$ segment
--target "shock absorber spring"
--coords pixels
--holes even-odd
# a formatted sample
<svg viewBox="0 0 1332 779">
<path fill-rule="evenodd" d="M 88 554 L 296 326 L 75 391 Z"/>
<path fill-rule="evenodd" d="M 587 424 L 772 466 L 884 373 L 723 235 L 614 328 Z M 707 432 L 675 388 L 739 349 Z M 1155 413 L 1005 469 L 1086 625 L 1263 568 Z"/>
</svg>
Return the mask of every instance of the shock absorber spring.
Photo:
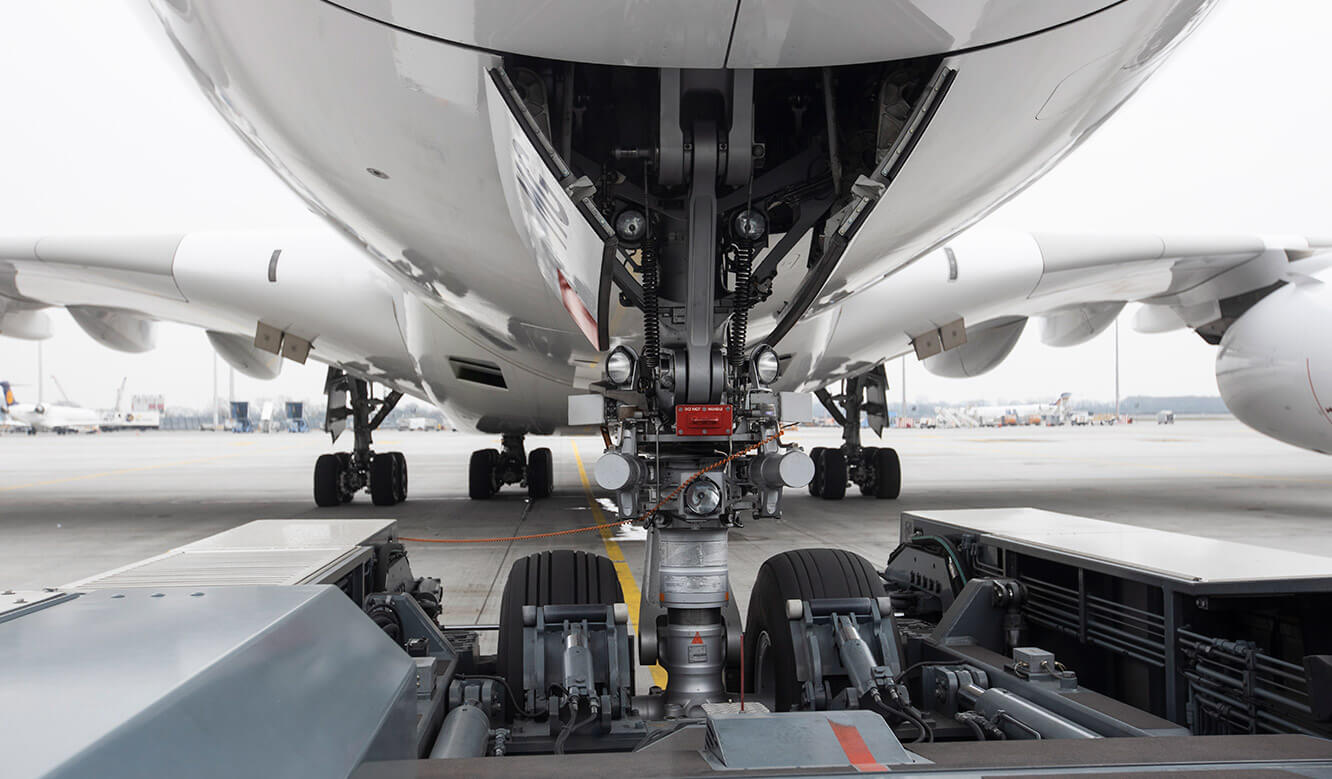
<svg viewBox="0 0 1332 779">
<path fill-rule="evenodd" d="M 735 283 L 733 299 L 733 309 L 728 332 L 727 355 L 728 361 L 737 373 L 743 371 L 747 336 L 747 327 L 749 310 L 752 305 L 752 289 L 751 278 L 754 254 L 753 246 L 743 245 L 734 248 L 734 261 Z"/>
<path fill-rule="evenodd" d="M 659 366 L 660 344 L 660 328 L 658 304 L 658 292 L 659 280 L 656 239 L 651 235 L 649 226 L 649 233 L 645 240 L 641 250 L 642 282 L 644 297 L 643 313 L 644 319 L 644 347 L 643 351 L 644 363 L 649 370 L 654 370 Z"/>
</svg>

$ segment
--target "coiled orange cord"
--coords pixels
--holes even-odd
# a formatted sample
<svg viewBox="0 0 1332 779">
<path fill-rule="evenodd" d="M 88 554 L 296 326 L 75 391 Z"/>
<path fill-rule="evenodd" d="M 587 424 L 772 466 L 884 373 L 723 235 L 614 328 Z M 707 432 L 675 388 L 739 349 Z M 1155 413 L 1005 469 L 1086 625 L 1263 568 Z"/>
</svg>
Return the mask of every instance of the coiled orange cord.
<svg viewBox="0 0 1332 779">
<path fill-rule="evenodd" d="M 639 517 L 583 527 L 550 532 L 506 537 L 455 539 L 435 539 L 399 536 L 398 541 L 421 543 L 446 544 L 504 543 L 510 542 L 562 536 L 611 528 L 636 522 L 645 522 L 657 513 L 661 507 L 672 500 L 691 483 L 706 473 L 725 466 L 733 460 L 757 449 L 771 441 L 779 439 L 782 434 L 797 427 L 794 423 L 780 428 L 775 433 L 728 456 L 694 473 L 648 511 Z"/>
</svg>

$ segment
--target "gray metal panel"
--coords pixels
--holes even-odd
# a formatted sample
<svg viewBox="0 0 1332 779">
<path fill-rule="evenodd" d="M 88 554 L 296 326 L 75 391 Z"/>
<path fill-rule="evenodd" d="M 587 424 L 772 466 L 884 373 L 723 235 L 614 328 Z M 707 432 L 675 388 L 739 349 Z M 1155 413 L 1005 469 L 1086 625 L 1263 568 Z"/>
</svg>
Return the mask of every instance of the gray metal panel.
<svg viewBox="0 0 1332 779">
<path fill-rule="evenodd" d="M 908 535 L 908 522 L 943 525 L 1006 542 L 1010 546 L 1026 546 L 1085 561 L 1095 561 L 1123 567 L 1151 577 L 1193 584 L 1220 584 L 1261 581 L 1332 580 L 1332 558 L 1176 533 L 1029 508 L 917 511 L 903 513 L 903 535 Z"/>
<path fill-rule="evenodd" d="M 362 760 L 414 758 L 414 663 L 335 587 L 302 586 L 138 589 L 92 592 L 0 624 L 0 683 L 6 720 L 0 735 L 5 777 L 255 776 L 346 777 Z"/>
<path fill-rule="evenodd" d="M 907 764 L 918 762 L 901 744 L 880 715 L 864 710 L 809 712 L 709 714 L 707 722 L 708 732 L 704 757 L 718 769 L 800 769 L 855 766 L 859 770 L 882 770 L 882 766 Z"/>
<path fill-rule="evenodd" d="M 257 520 L 165 553 L 65 585 L 67 591 L 141 586 L 150 587 L 220 585 L 297 584 L 317 582 L 324 571 L 346 569 L 351 561 L 368 553 L 363 544 L 390 539 L 396 535 L 396 521 L 376 519 L 341 519 L 337 520 Z"/>
</svg>

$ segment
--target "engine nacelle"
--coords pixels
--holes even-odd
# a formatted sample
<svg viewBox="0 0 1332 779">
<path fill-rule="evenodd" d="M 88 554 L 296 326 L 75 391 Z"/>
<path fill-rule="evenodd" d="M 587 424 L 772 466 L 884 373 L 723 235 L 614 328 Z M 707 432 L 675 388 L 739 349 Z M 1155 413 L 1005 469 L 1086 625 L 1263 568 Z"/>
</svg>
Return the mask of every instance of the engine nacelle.
<svg viewBox="0 0 1332 779">
<path fill-rule="evenodd" d="M 208 330 L 206 336 L 219 356 L 232 367 L 246 376 L 262 380 L 272 380 L 280 374 L 282 366 L 282 357 L 256 348 L 251 337 Z"/>
<path fill-rule="evenodd" d="M 105 346 L 118 351 L 133 353 L 147 352 L 155 346 L 155 322 L 137 313 L 120 309 L 78 305 L 67 306 L 68 313 L 90 337 Z"/>
<path fill-rule="evenodd" d="M 1223 400 L 1236 417 L 1255 430 L 1292 445 L 1324 453 L 1332 453 L 1332 341 L 1326 335 L 1332 331 L 1332 285 L 1314 281 L 1287 285 L 1266 296 L 1236 320 L 1222 337 L 1216 363 L 1217 384 Z"/>
<path fill-rule="evenodd" d="M 26 340 L 44 340 L 53 336 L 53 330 L 51 320 L 47 312 L 40 310 L 29 309 L 9 311 L 0 315 L 0 335 Z"/>
<path fill-rule="evenodd" d="M 966 328 L 967 343 L 924 359 L 921 364 L 932 374 L 949 378 L 965 378 L 978 376 L 991 370 L 1002 362 L 1011 352 L 1021 337 L 1027 321 L 1026 317 L 1007 317 L 988 321 Z"/>
</svg>

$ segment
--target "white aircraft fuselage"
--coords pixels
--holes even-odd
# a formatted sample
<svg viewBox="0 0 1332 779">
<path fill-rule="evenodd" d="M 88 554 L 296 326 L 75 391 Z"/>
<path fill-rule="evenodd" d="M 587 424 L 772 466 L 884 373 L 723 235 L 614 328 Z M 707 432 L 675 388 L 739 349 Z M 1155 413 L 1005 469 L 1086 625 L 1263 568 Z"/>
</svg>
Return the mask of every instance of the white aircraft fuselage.
<svg viewBox="0 0 1332 779">
<path fill-rule="evenodd" d="M 501 126 L 488 71 L 504 65 L 574 64 L 588 79 L 648 68 L 754 69 L 756 94 L 783 71 L 926 59 L 953 72 L 951 85 L 903 165 L 800 320 L 778 347 L 791 356 L 782 377 L 784 387 L 814 387 L 909 348 L 916 301 L 895 294 L 885 278 L 913 272 L 910 266 L 1028 184 L 1105 120 L 1140 85 L 1211 4 L 1203 0 L 1085 0 L 1056 4 L 998 0 L 907 4 L 791 2 L 737 3 L 587 2 L 538 5 L 522 2 L 398 2 L 282 0 L 152 0 L 151 6 L 205 94 L 248 144 L 314 208 L 374 259 L 380 272 L 333 275 L 346 264 L 327 258 L 327 298 L 285 299 L 274 326 L 289 320 L 323 360 L 349 359 L 363 374 L 443 407 L 454 419 L 491 432 L 550 432 L 565 425 L 565 395 L 599 373 L 599 353 L 542 270 L 530 222 L 521 217 L 516 172 L 507 162 L 509 130 Z M 787 258 L 769 297 L 750 314 L 751 340 L 772 329 L 793 294 L 809 252 L 807 236 Z M 1018 285 L 1032 276 L 1005 263 L 1040 258 L 1020 239 L 991 248 L 976 274 L 999 268 Z M 641 336 L 641 315 L 617 304 L 613 293 L 606 329 L 612 342 Z M 755 136 L 775 155 L 788 116 L 755 119 Z M 252 262 L 266 263 L 273 248 L 282 248 L 277 286 L 303 248 L 264 244 Z M 473 362 L 498 367 L 504 387 L 466 380 Z M 239 261 L 216 243 L 202 251 L 233 267 Z M 952 277 L 957 288 L 970 286 L 953 259 Z M 223 293 L 203 289 L 191 302 Z"/>
</svg>

